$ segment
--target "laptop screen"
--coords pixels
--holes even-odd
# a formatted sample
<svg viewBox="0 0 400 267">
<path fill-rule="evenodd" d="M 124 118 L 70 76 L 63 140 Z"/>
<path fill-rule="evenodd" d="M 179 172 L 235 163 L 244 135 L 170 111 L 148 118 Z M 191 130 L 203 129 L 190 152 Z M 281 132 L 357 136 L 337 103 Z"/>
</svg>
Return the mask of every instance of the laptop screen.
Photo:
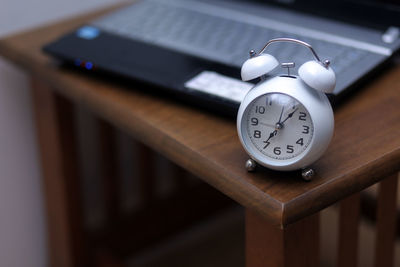
<svg viewBox="0 0 400 267">
<path fill-rule="evenodd" d="M 309 0 L 258 0 L 258 2 L 264 2 L 286 8 L 293 9 L 302 12 L 330 18 L 377 29 L 384 30 L 391 26 L 395 26 L 400 27 L 400 0 L 334 0 L 329 1 Z"/>
</svg>

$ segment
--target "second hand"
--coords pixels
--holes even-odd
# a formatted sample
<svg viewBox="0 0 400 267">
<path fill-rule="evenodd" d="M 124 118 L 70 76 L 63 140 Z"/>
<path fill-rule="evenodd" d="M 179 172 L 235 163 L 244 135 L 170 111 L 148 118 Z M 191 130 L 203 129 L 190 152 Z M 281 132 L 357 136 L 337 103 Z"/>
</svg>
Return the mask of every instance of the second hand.
<svg viewBox="0 0 400 267">
<path fill-rule="evenodd" d="M 264 122 L 260 122 L 260 124 L 261 124 L 268 127 L 275 128 L 275 125 L 269 124 Z"/>
</svg>

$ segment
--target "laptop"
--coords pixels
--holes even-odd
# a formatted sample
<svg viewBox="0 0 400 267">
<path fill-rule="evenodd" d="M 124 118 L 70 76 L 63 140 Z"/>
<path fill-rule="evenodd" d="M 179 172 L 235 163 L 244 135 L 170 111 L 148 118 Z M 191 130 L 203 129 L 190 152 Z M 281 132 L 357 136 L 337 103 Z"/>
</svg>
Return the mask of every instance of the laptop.
<svg viewBox="0 0 400 267">
<path fill-rule="evenodd" d="M 299 39 L 312 45 L 322 60 L 329 59 L 337 77 L 337 84 L 333 94 L 337 99 L 343 96 L 400 50 L 400 4 L 389 0 L 384 1 L 372 0 L 368 1 L 348 0 L 327 1 L 307 0 L 267 0 L 261 1 L 225 0 L 140 0 L 130 5 L 91 21 L 45 46 L 44 51 L 70 65 L 95 73 L 108 73 L 152 85 L 143 89 L 156 93 L 160 89 L 173 97 L 226 114 L 235 115 L 242 99 L 255 82 L 241 82 L 240 77 L 240 66 L 248 58 L 250 49 L 259 51 L 268 40 L 278 37 L 287 37 Z M 297 66 L 314 58 L 306 48 L 289 43 L 280 43 L 269 46 L 266 52 L 272 54 L 281 62 L 295 62 L 296 66 L 291 73 L 297 73 Z M 277 67 L 275 75 L 285 71 Z"/>
</svg>

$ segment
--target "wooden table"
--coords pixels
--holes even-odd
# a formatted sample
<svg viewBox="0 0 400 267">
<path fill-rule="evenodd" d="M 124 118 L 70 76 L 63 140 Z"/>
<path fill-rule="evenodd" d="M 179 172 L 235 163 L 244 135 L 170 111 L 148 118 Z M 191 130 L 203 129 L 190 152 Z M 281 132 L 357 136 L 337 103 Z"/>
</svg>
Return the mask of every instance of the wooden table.
<svg viewBox="0 0 400 267">
<path fill-rule="evenodd" d="M 246 266 L 318 266 L 318 212 L 342 199 L 342 234 L 355 229 L 354 216 L 358 211 L 358 192 L 389 176 L 381 186 L 387 192 L 396 185 L 400 162 L 400 65 L 391 66 L 335 109 L 335 135 L 325 155 L 312 166 L 318 175 L 310 182 L 303 182 L 295 172 L 277 172 L 264 169 L 254 173 L 247 173 L 243 166 L 247 157 L 238 140 L 234 121 L 220 117 L 162 98 L 141 92 L 137 84 L 131 86 L 110 81 L 94 79 L 67 69 L 60 68 L 41 52 L 42 45 L 54 39 L 61 34 L 104 12 L 100 11 L 84 17 L 79 17 L 5 38 L 0 41 L 0 54 L 24 69 L 32 76 L 33 93 L 43 169 L 44 182 L 52 191 L 47 190 L 50 237 L 50 245 L 58 249 L 51 250 L 53 266 L 72 266 L 68 219 L 69 211 L 59 211 L 67 207 L 64 185 L 74 172 L 74 161 L 68 158 L 71 140 L 67 135 L 71 133 L 70 102 L 84 106 L 108 122 L 127 131 L 135 139 L 145 144 L 199 177 L 246 208 Z M 343 249 L 339 249 L 339 258 L 345 258 L 350 262 L 354 256 L 345 253 L 356 249 L 356 242 L 342 241 Z M 377 249 L 376 259 L 377 263 L 392 252 L 381 252 Z M 386 204 L 384 197 L 379 197 L 377 206 Z M 389 229 L 392 222 L 379 227 Z M 390 199 L 390 193 L 386 193 L 386 198 Z"/>
</svg>

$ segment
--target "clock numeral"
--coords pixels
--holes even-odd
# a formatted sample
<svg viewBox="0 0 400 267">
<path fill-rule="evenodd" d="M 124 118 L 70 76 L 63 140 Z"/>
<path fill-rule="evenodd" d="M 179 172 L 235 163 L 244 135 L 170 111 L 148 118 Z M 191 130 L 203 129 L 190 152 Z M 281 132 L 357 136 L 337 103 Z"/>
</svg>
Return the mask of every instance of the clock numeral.
<svg viewBox="0 0 400 267">
<path fill-rule="evenodd" d="M 304 134 L 308 134 L 309 132 L 309 126 L 303 125 L 303 129 L 302 133 Z"/>
<path fill-rule="evenodd" d="M 299 112 L 299 120 L 306 121 L 306 113 L 302 112 Z"/>
<path fill-rule="evenodd" d="M 287 145 L 287 151 L 285 152 L 290 153 L 294 153 L 294 147 L 291 145 Z"/>
<path fill-rule="evenodd" d="M 251 118 L 251 125 L 256 126 L 258 125 L 258 119 L 256 118 Z"/>
<path fill-rule="evenodd" d="M 261 138 L 261 131 L 257 130 L 255 130 L 253 135 L 255 139 L 256 138 Z"/>
<path fill-rule="evenodd" d="M 255 112 L 260 114 L 264 114 L 266 110 L 264 106 L 256 106 L 256 108 Z"/>
<path fill-rule="evenodd" d="M 265 145 L 263 148 L 264 149 L 266 149 L 270 144 L 270 142 L 266 141 L 264 141 Z"/>
<path fill-rule="evenodd" d="M 297 140 L 296 143 L 297 144 L 301 145 L 302 147 L 304 143 L 303 142 L 303 138 L 301 138 Z"/>
<path fill-rule="evenodd" d="M 273 151 L 275 153 L 273 154 L 280 155 L 281 154 L 281 150 L 280 149 L 282 148 L 278 147 L 275 147 Z"/>
</svg>

